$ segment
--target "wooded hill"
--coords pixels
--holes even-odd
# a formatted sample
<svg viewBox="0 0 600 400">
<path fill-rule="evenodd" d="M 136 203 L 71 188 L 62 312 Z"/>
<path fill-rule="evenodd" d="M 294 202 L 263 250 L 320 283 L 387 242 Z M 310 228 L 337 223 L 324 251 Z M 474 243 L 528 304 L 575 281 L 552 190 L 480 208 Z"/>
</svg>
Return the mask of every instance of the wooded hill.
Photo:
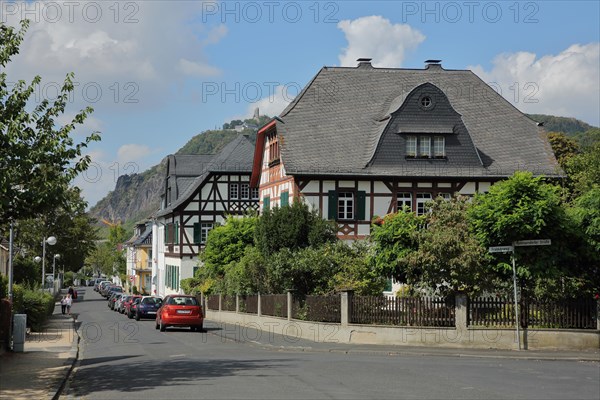
<svg viewBox="0 0 600 400">
<path fill-rule="evenodd" d="M 89 210 L 90 215 L 99 220 L 104 219 L 110 221 L 120 221 L 130 234 L 135 223 L 147 218 L 159 208 L 160 202 L 160 196 L 163 189 L 164 176 L 166 172 L 166 156 L 160 163 L 141 173 L 119 176 L 115 188 Z M 256 129 L 248 128 L 238 131 L 234 130 L 234 126 L 239 126 L 245 123 L 253 127 L 260 127 L 271 119 L 267 116 L 260 116 L 258 122 L 254 119 L 248 119 L 244 121 L 236 120 L 224 124 L 223 129 L 217 130 L 208 130 L 194 136 L 181 148 L 174 154 L 216 154 L 231 141 L 240 134 L 247 134 L 253 143 L 256 138 Z M 104 237 L 108 231 L 100 222 L 100 235 Z"/>
</svg>

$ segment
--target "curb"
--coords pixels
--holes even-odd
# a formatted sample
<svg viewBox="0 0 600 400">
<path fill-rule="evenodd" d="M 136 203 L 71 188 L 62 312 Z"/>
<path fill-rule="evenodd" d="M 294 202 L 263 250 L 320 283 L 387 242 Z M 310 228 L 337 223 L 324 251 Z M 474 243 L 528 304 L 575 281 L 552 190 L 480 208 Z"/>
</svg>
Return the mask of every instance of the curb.
<svg viewBox="0 0 600 400">
<path fill-rule="evenodd" d="M 363 349 L 355 349 L 317 348 L 306 346 L 287 346 L 266 344 L 254 341 L 241 340 L 220 335 L 215 332 L 207 331 L 207 333 L 228 341 L 243 344 L 270 351 L 279 351 L 317 353 L 374 355 L 377 356 L 410 356 L 441 357 L 479 358 L 484 359 L 507 359 L 518 360 L 541 361 L 564 361 L 593 362 L 600 363 L 600 355 L 596 354 L 577 357 L 558 357 L 550 354 L 544 355 L 538 355 L 522 353 L 508 354 L 503 355 L 495 354 L 472 354 L 456 352 L 450 353 L 438 353 L 429 351 L 391 350 Z"/>
<path fill-rule="evenodd" d="M 66 362 L 69 367 L 65 375 L 55 393 L 52 398 L 52 400 L 58 400 L 62 394 L 63 391 L 74 369 L 79 356 L 79 345 L 81 337 L 80 338 L 79 332 L 75 328 L 76 320 L 74 317 L 72 320 L 72 325 L 73 339 L 69 356 Z"/>
</svg>

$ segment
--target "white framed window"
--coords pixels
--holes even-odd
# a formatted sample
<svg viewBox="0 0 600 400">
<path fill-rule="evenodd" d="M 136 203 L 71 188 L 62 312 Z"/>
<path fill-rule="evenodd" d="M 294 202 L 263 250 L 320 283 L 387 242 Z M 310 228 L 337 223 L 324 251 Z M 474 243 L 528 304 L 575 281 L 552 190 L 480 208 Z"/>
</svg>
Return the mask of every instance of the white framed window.
<svg viewBox="0 0 600 400">
<path fill-rule="evenodd" d="M 405 207 L 409 210 L 407 211 L 412 211 L 412 193 L 408 192 L 399 192 L 401 193 L 397 193 L 397 211 L 401 211 Z"/>
<path fill-rule="evenodd" d="M 429 137 L 422 137 L 420 138 L 419 149 L 419 157 L 426 158 L 430 158 L 431 156 L 431 138 Z"/>
<path fill-rule="evenodd" d="M 239 192 L 238 194 L 239 188 L 237 183 L 232 183 L 230 184 L 229 185 L 229 199 L 232 200 L 237 200 L 239 197 Z"/>
<path fill-rule="evenodd" d="M 338 194 L 338 220 L 352 220 L 354 217 L 354 194 L 351 192 L 342 192 Z"/>
<path fill-rule="evenodd" d="M 213 223 L 201 223 L 200 240 L 200 244 L 205 244 L 207 239 L 208 234 L 213 228 Z"/>
<path fill-rule="evenodd" d="M 426 203 L 430 202 L 432 199 L 432 194 L 430 193 L 417 193 L 416 196 L 416 211 L 417 215 L 423 215 L 428 212 L 428 208 L 426 207 Z"/>
<path fill-rule="evenodd" d="M 435 138 L 434 136 L 434 157 L 437 158 L 444 158 L 445 156 L 445 138 L 440 136 L 436 136 Z"/>
<path fill-rule="evenodd" d="M 437 194 L 439 195 L 438 196 L 442 197 L 444 200 L 449 201 L 451 200 L 451 194 L 446 192 L 441 192 Z"/>
<path fill-rule="evenodd" d="M 406 156 L 409 157 L 413 157 L 413 158 L 417 156 L 417 137 L 415 136 L 409 136 L 407 137 L 406 146 Z"/>
<path fill-rule="evenodd" d="M 259 200 L 259 188 L 257 187 L 253 187 L 252 189 L 251 187 L 251 192 L 252 200 Z"/>
<path fill-rule="evenodd" d="M 250 198 L 250 188 L 248 183 L 243 183 L 240 185 L 240 189 L 241 199 L 242 199 L 246 200 Z"/>
</svg>

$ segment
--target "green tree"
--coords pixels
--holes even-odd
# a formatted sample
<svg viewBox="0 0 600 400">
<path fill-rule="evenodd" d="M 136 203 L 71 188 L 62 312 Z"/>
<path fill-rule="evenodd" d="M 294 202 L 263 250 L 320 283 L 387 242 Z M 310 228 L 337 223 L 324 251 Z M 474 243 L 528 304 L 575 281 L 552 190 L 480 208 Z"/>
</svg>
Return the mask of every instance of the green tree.
<svg viewBox="0 0 600 400">
<path fill-rule="evenodd" d="M 68 190 L 65 196 L 68 202 L 53 209 L 40 218 L 21 220 L 16 224 L 16 238 L 15 242 L 18 248 L 25 251 L 33 257 L 37 255 L 42 256 L 42 243 L 43 237 L 54 236 L 58 239 L 55 246 L 46 246 L 46 266 L 53 266 L 53 254 L 61 254 L 56 263 L 57 269 L 68 271 L 77 271 L 83 266 L 86 258 L 95 247 L 95 242 L 98 238 L 95 226 L 95 219 L 89 217 L 85 211 L 87 203 L 82 199 L 79 189 L 75 187 Z"/>
<path fill-rule="evenodd" d="M 594 186 L 593 188 L 574 201 L 574 207 L 569 210 L 581 231 L 585 234 L 586 239 L 594 250 L 600 255 L 600 186 Z"/>
<path fill-rule="evenodd" d="M 439 198 L 432 203 L 430 213 L 426 215 L 426 228 L 418 230 L 418 249 L 408 255 L 407 281 L 411 285 L 437 289 L 444 294 L 453 293 L 460 290 L 470 293 L 477 293 L 488 286 L 491 278 L 486 257 L 487 251 L 479 242 L 470 229 L 467 213 L 470 203 L 467 197 L 457 197 L 449 201 Z"/>
<path fill-rule="evenodd" d="M 372 262 L 377 275 L 392 278 L 401 282 L 406 282 L 409 267 L 407 257 L 418 249 L 418 231 L 425 221 L 425 217 L 421 216 L 417 216 L 412 212 L 405 209 L 394 214 L 387 215 L 382 219 L 377 219 L 372 226 L 372 230 L 371 239 L 374 244 L 372 258 Z"/>
<path fill-rule="evenodd" d="M 573 196 L 577 197 L 585 193 L 594 187 L 600 185 L 600 141 L 598 141 L 588 147 L 586 147 L 582 153 L 569 159 L 566 164 L 565 169 L 570 178 L 573 182 Z"/>
<path fill-rule="evenodd" d="M 255 234 L 255 245 L 262 252 L 263 256 L 267 257 L 285 248 L 293 251 L 311 246 L 316 247 L 337 240 L 335 225 L 329 221 L 323 220 L 315 210 L 311 211 L 307 205 L 300 201 L 294 201 L 292 205 L 267 210 L 258 218 Z"/>
<path fill-rule="evenodd" d="M 576 140 L 568 137 L 562 132 L 548 132 L 548 138 L 552 147 L 555 156 L 561 168 L 565 169 L 565 166 L 568 161 L 579 153 L 579 147 Z"/>
<path fill-rule="evenodd" d="M 252 245 L 254 240 L 254 233 L 258 217 L 249 215 L 241 218 L 232 217 L 228 217 L 223 225 L 216 227 L 209 233 L 204 250 L 199 257 L 203 264 L 204 276 L 208 276 L 215 278 L 224 276 L 226 266 L 233 262 L 237 262 L 242 258 L 247 247 Z"/>
<path fill-rule="evenodd" d="M 67 75 L 60 93 L 52 103 L 45 98 L 30 111 L 28 106 L 34 101 L 32 97 L 41 81 L 40 77 L 36 76 L 30 85 L 20 80 L 9 90 L 6 72 L 2 71 L 0 77 L 0 171 L 0 221 L 5 224 L 10 220 L 25 219 L 38 216 L 69 201 L 65 195 L 71 181 L 80 173 L 88 168 L 90 161 L 89 156 L 82 156 L 82 151 L 89 143 L 101 139 L 97 133 L 93 133 L 80 143 L 75 144 L 72 135 L 77 125 L 83 124 L 86 118 L 93 111 L 89 106 L 78 113 L 70 123 L 57 127 L 57 121 L 64 113 L 70 95 L 74 89 L 72 72 Z M 27 20 L 21 22 L 21 27 L 18 31 L 0 21 L 0 66 L 3 70 L 18 52 L 29 24 Z"/>
<path fill-rule="evenodd" d="M 552 239 L 552 246 L 518 247 L 516 251 L 519 278 L 523 289 L 532 289 L 539 278 L 557 278 L 568 274 L 569 269 L 576 270 L 573 265 L 577 263 L 577 253 L 580 240 L 560 201 L 559 188 L 544 182 L 541 177 L 534 177 L 528 172 L 517 172 L 507 180 L 494 184 L 488 193 L 476 195 L 469 211 L 469 219 L 476 235 L 484 247 L 503 245 L 509 245 L 515 241 L 533 239 Z M 496 270 L 507 278 L 512 273 L 507 256 L 496 255 Z"/>
<path fill-rule="evenodd" d="M 377 296 L 381 294 L 385 288 L 387 279 L 378 273 L 372 266 L 370 260 L 372 248 L 370 244 L 365 241 L 358 241 L 348 245 L 340 241 L 328 246 L 335 261 L 337 273 L 336 271 L 329 283 L 328 291 L 337 292 L 343 289 L 353 289 L 357 295 L 368 295 Z"/>
</svg>

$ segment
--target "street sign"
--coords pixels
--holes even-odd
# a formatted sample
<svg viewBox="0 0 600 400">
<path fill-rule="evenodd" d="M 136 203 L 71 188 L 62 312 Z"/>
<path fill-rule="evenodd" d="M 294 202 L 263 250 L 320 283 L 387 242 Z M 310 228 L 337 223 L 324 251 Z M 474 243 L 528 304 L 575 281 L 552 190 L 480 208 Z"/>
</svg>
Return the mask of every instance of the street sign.
<svg viewBox="0 0 600 400">
<path fill-rule="evenodd" d="M 534 240 L 525 240 L 513 242 L 514 246 L 540 246 L 551 245 L 551 240 L 549 239 L 538 239 Z"/>
<path fill-rule="evenodd" d="M 492 246 L 494 247 L 489 247 L 488 251 L 491 253 L 503 253 L 512 252 L 514 251 L 514 247 L 512 246 Z"/>
</svg>

